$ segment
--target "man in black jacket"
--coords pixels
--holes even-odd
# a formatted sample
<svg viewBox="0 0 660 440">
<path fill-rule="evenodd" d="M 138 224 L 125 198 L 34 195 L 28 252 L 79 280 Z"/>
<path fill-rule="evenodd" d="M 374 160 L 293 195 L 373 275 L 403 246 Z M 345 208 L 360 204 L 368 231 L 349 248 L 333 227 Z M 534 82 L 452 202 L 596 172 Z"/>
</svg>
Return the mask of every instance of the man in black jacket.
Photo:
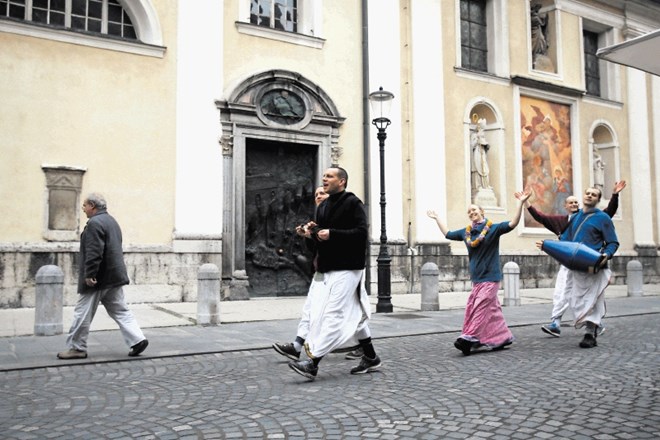
<svg viewBox="0 0 660 440">
<path fill-rule="evenodd" d="M 352 193 L 346 191 L 348 176 L 344 168 L 334 167 L 326 170 L 323 176 L 323 188 L 329 196 L 317 209 L 316 221 L 307 223 L 305 237 L 316 242 L 317 256 L 317 272 L 308 294 L 313 296 L 308 336 L 304 346 L 309 359 L 289 362 L 290 368 L 311 380 L 317 376 L 319 362 L 326 354 L 336 349 L 353 345 L 358 342 L 365 352 L 359 365 L 351 370 L 351 374 L 362 374 L 379 369 L 382 364 L 373 347 L 368 322 L 370 315 L 370 306 L 362 280 L 365 266 L 368 227 L 364 206 L 360 199 Z"/>
<path fill-rule="evenodd" d="M 115 219 L 108 214 L 106 201 L 102 195 L 93 192 L 84 201 L 82 209 L 89 219 L 81 235 L 78 286 L 79 298 L 74 311 L 73 322 L 66 341 L 69 350 L 57 354 L 58 359 L 83 359 L 87 357 L 87 339 L 92 321 L 96 312 L 99 302 L 103 304 L 107 312 L 118 324 L 126 344 L 130 347 L 129 356 L 137 356 L 146 349 L 148 342 L 124 300 L 123 285 L 130 284 L 123 256 L 121 229 Z"/>
</svg>

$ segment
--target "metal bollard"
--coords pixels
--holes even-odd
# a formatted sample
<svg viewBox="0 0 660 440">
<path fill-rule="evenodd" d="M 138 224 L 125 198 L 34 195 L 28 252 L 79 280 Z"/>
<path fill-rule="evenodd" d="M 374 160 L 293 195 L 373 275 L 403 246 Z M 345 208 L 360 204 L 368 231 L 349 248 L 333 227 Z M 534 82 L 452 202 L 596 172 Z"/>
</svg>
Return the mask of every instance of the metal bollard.
<svg viewBox="0 0 660 440">
<path fill-rule="evenodd" d="M 439 282 L 438 278 L 439 274 L 439 270 L 437 264 L 430 262 L 426 262 L 421 269 L 421 311 L 439 311 Z"/>
<path fill-rule="evenodd" d="M 516 262 L 507 262 L 503 268 L 503 290 L 504 288 L 503 306 L 521 306 L 519 281 L 520 273 L 520 269 Z"/>
<path fill-rule="evenodd" d="M 35 309 L 35 315 L 34 334 L 37 336 L 50 336 L 63 333 L 63 290 L 64 276 L 62 271 L 58 266 L 52 265 L 45 265 L 38 270 L 36 276 Z"/>
<path fill-rule="evenodd" d="M 220 324 L 220 272 L 217 266 L 213 264 L 204 264 L 199 268 L 198 275 L 197 312 L 197 325 L 215 325 Z"/>
<path fill-rule="evenodd" d="M 626 267 L 627 287 L 627 292 L 629 297 L 638 297 L 643 296 L 643 268 L 642 263 L 636 260 L 632 260 L 627 263 Z"/>
</svg>

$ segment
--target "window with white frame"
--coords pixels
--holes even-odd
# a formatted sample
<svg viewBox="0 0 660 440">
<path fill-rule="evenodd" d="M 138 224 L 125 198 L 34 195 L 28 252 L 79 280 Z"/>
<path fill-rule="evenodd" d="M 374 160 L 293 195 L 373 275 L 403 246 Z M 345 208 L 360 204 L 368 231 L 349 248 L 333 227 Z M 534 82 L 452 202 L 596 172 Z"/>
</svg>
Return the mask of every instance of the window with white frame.
<svg viewBox="0 0 660 440">
<path fill-rule="evenodd" d="M 600 97 L 601 96 L 599 60 L 596 55 L 598 48 L 598 33 L 583 30 L 583 44 L 585 72 L 585 86 L 587 94 Z"/>
<path fill-rule="evenodd" d="M 16 19 L 36 24 L 115 37 L 130 40 L 137 40 L 136 31 L 128 15 L 120 3 L 116 0 L 0 0 L 0 18 Z"/>
<path fill-rule="evenodd" d="M 297 32 L 297 0 L 251 0 L 250 13 L 250 23 L 257 25 L 290 32 Z"/>
<path fill-rule="evenodd" d="M 461 40 L 461 67 L 472 70 L 488 72 L 488 48 L 487 27 L 486 0 L 460 0 Z"/>
<path fill-rule="evenodd" d="M 457 4 L 456 23 L 460 31 L 457 38 L 457 66 L 468 71 L 491 74 L 503 77 L 509 76 L 508 52 L 507 13 L 506 2 L 502 0 L 456 0 Z"/>
<path fill-rule="evenodd" d="M 238 12 L 239 16 L 235 26 L 240 33 L 317 48 L 322 48 L 324 43 L 323 36 L 323 22 L 322 18 L 323 0 L 240 0 Z"/>
<path fill-rule="evenodd" d="M 595 56 L 598 49 L 617 43 L 615 36 L 617 31 L 612 27 L 605 24 L 596 22 L 589 19 L 582 18 L 583 58 L 583 62 L 585 85 L 587 96 L 595 97 L 615 101 L 620 101 L 621 97 L 618 68 L 615 64 L 600 59 Z"/>
</svg>

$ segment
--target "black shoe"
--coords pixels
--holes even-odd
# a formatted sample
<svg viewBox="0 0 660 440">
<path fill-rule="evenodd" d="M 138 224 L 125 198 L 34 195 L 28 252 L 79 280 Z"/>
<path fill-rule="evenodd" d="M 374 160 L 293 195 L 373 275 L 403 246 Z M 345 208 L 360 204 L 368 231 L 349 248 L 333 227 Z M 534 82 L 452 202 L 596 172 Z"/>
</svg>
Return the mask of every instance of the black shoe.
<svg viewBox="0 0 660 440">
<path fill-rule="evenodd" d="M 300 356 L 300 352 L 295 350 L 294 344 L 290 343 L 275 343 L 271 345 L 273 349 L 280 354 L 294 361 L 298 360 Z"/>
<path fill-rule="evenodd" d="M 493 346 L 492 351 L 498 351 L 502 350 L 506 347 L 512 345 L 512 341 L 509 341 L 499 346 L 494 347 Z"/>
<path fill-rule="evenodd" d="M 361 361 L 359 365 L 351 369 L 350 374 L 362 374 L 378 370 L 381 366 L 381 360 L 377 355 L 374 359 L 370 359 L 365 356 L 363 356 Z"/>
<path fill-rule="evenodd" d="M 466 356 L 470 355 L 473 344 L 472 342 L 462 338 L 458 338 L 454 343 L 454 346 L 459 350 Z"/>
<path fill-rule="evenodd" d="M 345 355 L 345 359 L 353 360 L 360 359 L 364 356 L 364 352 L 362 348 L 361 347 L 351 351 Z"/>
<path fill-rule="evenodd" d="M 582 348 L 592 348 L 598 345 L 595 336 L 590 333 L 586 333 L 584 336 L 583 340 L 578 345 Z"/>
<path fill-rule="evenodd" d="M 137 356 L 143 352 L 147 347 L 149 343 L 147 339 L 144 339 L 131 347 L 130 351 L 129 351 L 128 355 L 133 357 Z"/>
<path fill-rule="evenodd" d="M 293 361 L 288 364 L 291 369 L 310 380 L 314 380 L 316 376 L 318 371 L 318 367 L 316 367 L 311 359 L 308 359 L 303 361 Z"/>
</svg>

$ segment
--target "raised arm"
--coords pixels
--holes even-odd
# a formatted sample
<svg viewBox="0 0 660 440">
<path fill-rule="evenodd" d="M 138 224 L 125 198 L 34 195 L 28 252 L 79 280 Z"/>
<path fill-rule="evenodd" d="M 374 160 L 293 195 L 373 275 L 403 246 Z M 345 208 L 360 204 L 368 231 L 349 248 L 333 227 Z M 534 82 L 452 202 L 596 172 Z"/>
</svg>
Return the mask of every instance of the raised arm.
<svg viewBox="0 0 660 440">
<path fill-rule="evenodd" d="M 512 230 L 518 225 L 521 217 L 523 207 L 525 203 L 529 198 L 531 194 L 531 191 L 526 191 L 528 192 L 516 193 L 514 194 L 517 201 L 516 212 L 513 219 L 509 222 L 509 226 Z"/>
<path fill-rule="evenodd" d="M 523 204 L 526 206 L 532 218 L 544 226 L 545 228 L 558 235 L 565 229 L 568 224 L 568 215 L 550 215 L 539 211 L 527 201 Z M 523 196 L 524 192 L 515 192 L 515 196 L 518 200 Z"/>
<path fill-rule="evenodd" d="M 435 220 L 441 232 L 445 237 L 448 233 L 448 229 L 446 225 L 440 219 L 435 211 L 431 210 L 427 211 L 428 218 L 429 217 Z"/>
<path fill-rule="evenodd" d="M 619 202 L 618 194 L 626 187 L 626 181 L 621 180 L 615 183 L 610 200 L 607 207 L 603 211 L 611 217 L 615 215 L 618 208 Z"/>
</svg>

